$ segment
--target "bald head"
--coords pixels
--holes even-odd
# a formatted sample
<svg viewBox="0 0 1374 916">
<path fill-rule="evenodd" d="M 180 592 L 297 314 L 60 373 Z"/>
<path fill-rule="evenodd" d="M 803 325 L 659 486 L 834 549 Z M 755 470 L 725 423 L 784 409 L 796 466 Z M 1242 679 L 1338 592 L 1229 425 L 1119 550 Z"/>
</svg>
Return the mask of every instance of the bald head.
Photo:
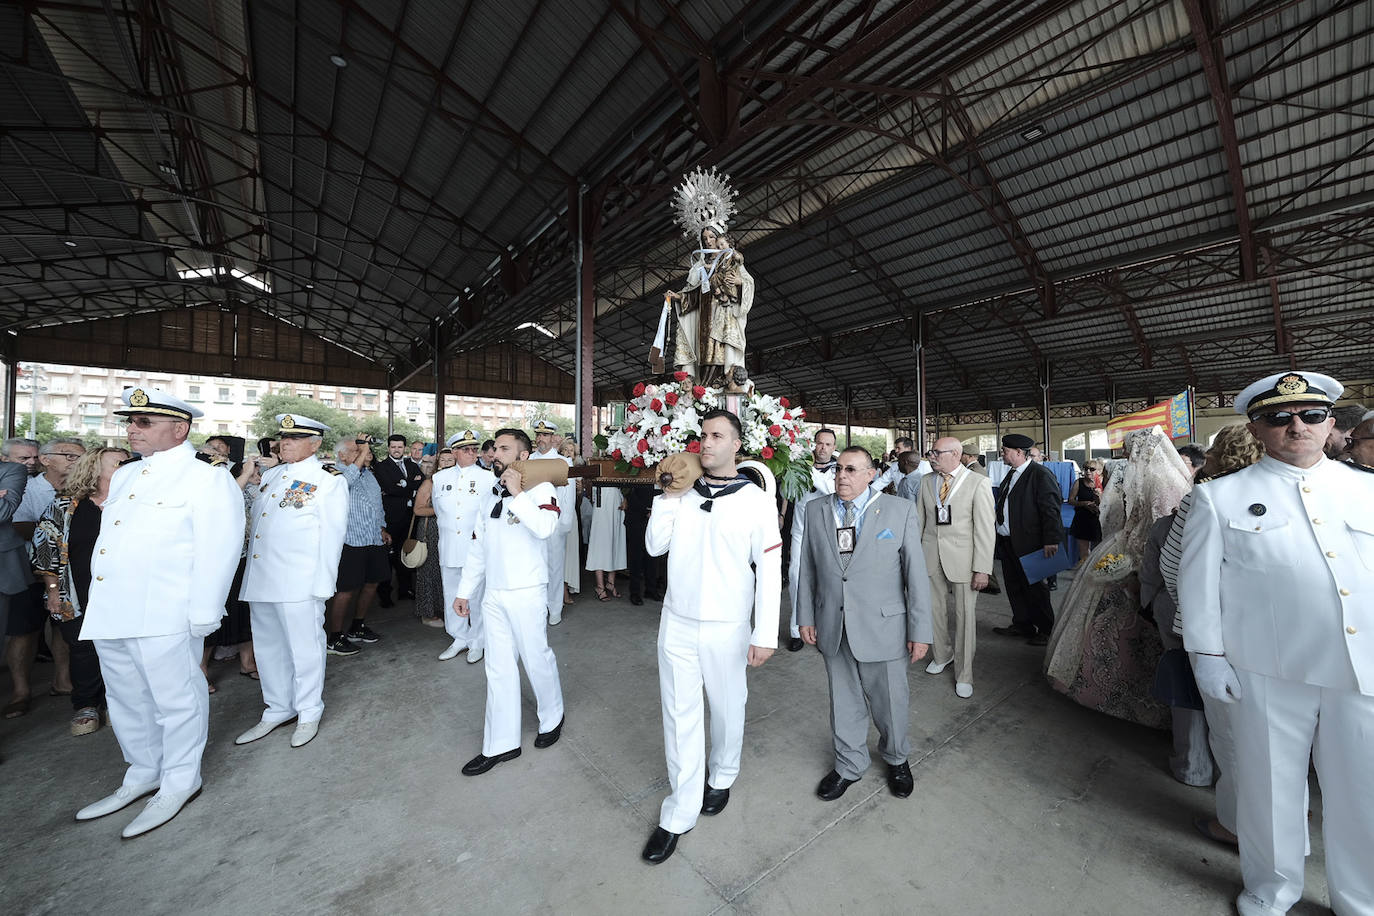
<svg viewBox="0 0 1374 916">
<path fill-rule="evenodd" d="M 935 471 L 945 473 L 952 473 L 960 467 L 963 448 L 962 443 L 959 439 L 952 437 L 940 437 L 934 444 L 931 454 L 931 461 L 932 467 Z"/>
</svg>

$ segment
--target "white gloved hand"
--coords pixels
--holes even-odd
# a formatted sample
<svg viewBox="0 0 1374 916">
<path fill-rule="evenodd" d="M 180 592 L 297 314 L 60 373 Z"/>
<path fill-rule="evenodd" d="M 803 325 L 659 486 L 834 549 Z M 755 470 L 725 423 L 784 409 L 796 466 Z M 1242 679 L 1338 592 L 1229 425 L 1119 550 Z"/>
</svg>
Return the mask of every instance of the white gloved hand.
<svg viewBox="0 0 1374 916">
<path fill-rule="evenodd" d="M 190 634 L 192 638 L 201 639 L 207 637 L 217 631 L 221 624 L 219 620 L 213 623 L 207 624 L 201 624 L 191 623 L 189 627 Z"/>
<path fill-rule="evenodd" d="M 1241 686 L 1233 668 L 1224 656 L 1193 654 L 1191 658 L 1194 675 L 1199 690 L 1203 695 L 1224 703 L 1232 703 L 1242 698 Z"/>
</svg>

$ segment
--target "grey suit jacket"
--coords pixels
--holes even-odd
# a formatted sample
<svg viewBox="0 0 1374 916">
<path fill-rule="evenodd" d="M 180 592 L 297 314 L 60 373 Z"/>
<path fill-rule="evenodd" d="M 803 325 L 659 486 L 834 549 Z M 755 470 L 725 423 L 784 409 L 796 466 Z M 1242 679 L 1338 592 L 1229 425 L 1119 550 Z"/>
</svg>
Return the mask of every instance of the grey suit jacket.
<svg viewBox="0 0 1374 916">
<path fill-rule="evenodd" d="M 797 596 L 798 626 L 816 626 L 818 647 L 825 656 L 837 654 L 842 633 L 847 635 L 852 654 L 858 662 L 890 661 L 907 655 L 907 641 L 930 644 L 933 637 L 929 581 L 923 555 L 916 505 L 910 501 L 877 493 L 866 510 L 849 568 L 841 570 L 831 496 L 815 499 L 807 504 Z"/>
<path fill-rule="evenodd" d="M 18 463 L 0 462 L 0 490 L 7 491 L 0 501 L 0 594 L 14 594 L 24 591 L 32 580 L 32 572 L 25 541 L 13 527 L 12 520 L 20 504 L 28 479 L 27 467 Z"/>
</svg>

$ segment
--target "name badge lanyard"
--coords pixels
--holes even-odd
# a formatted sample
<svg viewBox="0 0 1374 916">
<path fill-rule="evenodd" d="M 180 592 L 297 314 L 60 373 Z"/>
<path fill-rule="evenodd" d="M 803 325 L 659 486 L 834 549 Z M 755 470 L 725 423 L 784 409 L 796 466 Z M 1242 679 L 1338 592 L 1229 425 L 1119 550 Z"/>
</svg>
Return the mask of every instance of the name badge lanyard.
<svg viewBox="0 0 1374 916">
<path fill-rule="evenodd" d="M 844 508 L 841 500 L 837 499 L 833 502 L 832 508 L 837 528 L 837 543 L 840 554 L 852 553 L 856 547 L 858 528 L 863 517 L 869 507 L 876 501 L 871 496 L 860 509 L 856 505 L 854 521 L 851 526 L 843 526 L 843 520 Z"/>
<path fill-rule="evenodd" d="M 952 524 L 951 512 L 950 507 L 955 493 L 969 475 L 969 471 L 965 467 L 951 483 L 949 493 L 945 500 L 941 500 L 939 493 L 940 488 L 938 482 L 934 482 L 935 498 L 937 505 L 937 524 L 942 525 Z"/>
</svg>

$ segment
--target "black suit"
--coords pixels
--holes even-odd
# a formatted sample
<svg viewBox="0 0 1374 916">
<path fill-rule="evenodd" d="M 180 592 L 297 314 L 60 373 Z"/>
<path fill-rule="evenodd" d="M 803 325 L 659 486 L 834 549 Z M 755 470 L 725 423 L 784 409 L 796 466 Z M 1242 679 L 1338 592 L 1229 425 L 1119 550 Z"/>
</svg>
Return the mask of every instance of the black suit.
<svg viewBox="0 0 1374 916">
<path fill-rule="evenodd" d="M 1010 537 L 999 534 L 996 540 L 996 553 L 1002 564 L 1005 591 L 1013 613 L 1012 627 L 1029 636 L 1039 634 L 1048 637 L 1053 627 L 1054 618 L 1048 585 L 1045 581 L 1029 584 L 1018 558 L 1047 545 L 1060 544 L 1064 536 L 1061 514 L 1062 497 L 1057 477 L 1041 464 L 1031 461 L 1023 469 L 1009 493 L 1004 489 L 1011 478 L 1010 471 L 997 491 L 998 523 L 1009 514 Z"/>
<path fill-rule="evenodd" d="M 661 591 L 658 559 L 649 555 L 646 548 L 645 536 L 654 497 L 661 491 L 649 486 L 638 485 L 629 487 L 625 505 L 625 518 L 627 561 L 631 596 L 642 598 L 646 595 L 659 595 Z"/>
<path fill-rule="evenodd" d="M 405 468 L 389 457 L 372 462 L 372 470 L 381 488 L 386 527 L 391 537 L 389 552 L 400 597 L 406 597 L 413 594 L 413 571 L 400 562 L 400 551 L 410 529 L 415 494 L 423 480 L 422 470 L 416 462 L 405 456 L 401 461 Z M 389 598 L 389 587 L 385 584 L 379 588 L 379 595 L 385 587 L 384 598 Z"/>
</svg>

